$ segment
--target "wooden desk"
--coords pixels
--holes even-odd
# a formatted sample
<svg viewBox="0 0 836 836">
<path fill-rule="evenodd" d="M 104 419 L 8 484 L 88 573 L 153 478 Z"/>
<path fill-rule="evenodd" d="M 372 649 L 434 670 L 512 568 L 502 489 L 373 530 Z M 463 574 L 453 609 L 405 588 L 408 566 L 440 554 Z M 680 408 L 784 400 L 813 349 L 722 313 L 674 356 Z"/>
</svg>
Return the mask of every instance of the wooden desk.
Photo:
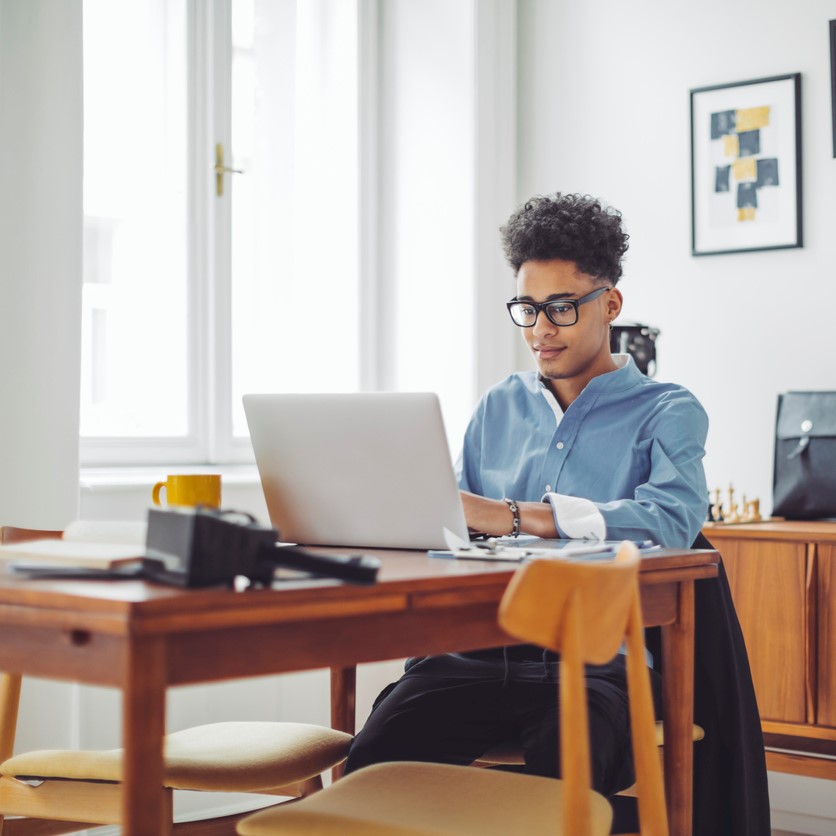
<svg viewBox="0 0 836 836">
<path fill-rule="evenodd" d="M 433 559 L 416 552 L 374 551 L 384 562 L 378 584 L 369 588 L 306 582 L 283 588 L 236 593 L 225 590 L 184 591 L 135 581 L 106 582 L 0 579 L 0 670 L 121 688 L 123 695 L 123 743 L 125 750 L 124 834 L 156 836 L 163 832 L 162 762 L 161 741 L 165 725 L 165 690 L 171 686 L 324 667 L 337 667 L 390 658 L 494 646 L 508 641 L 496 622 L 496 609 L 514 565 Z M 691 833 L 694 580 L 717 575 L 715 551 L 665 551 L 646 554 L 641 567 L 642 603 L 647 625 L 662 625 L 663 637 L 666 787 L 672 830 L 676 835 Z M 345 716 L 336 718 L 337 725 L 349 722 Z"/>
</svg>

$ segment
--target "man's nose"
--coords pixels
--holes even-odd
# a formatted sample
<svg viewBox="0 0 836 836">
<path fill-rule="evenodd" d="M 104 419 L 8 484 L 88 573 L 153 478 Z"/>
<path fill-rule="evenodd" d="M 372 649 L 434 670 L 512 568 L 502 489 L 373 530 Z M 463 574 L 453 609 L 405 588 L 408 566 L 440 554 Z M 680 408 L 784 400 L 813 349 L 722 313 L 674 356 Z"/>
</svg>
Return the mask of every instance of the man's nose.
<svg viewBox="0 0 836 836">
<path fill-rule="evenodd" d="M 537 311 L 537 316 L 535 323 L 532 327 L 532 332 L 536 335 L 552 333 L 558 328 L 548 318 L 544 310 Z"/>
</svg>

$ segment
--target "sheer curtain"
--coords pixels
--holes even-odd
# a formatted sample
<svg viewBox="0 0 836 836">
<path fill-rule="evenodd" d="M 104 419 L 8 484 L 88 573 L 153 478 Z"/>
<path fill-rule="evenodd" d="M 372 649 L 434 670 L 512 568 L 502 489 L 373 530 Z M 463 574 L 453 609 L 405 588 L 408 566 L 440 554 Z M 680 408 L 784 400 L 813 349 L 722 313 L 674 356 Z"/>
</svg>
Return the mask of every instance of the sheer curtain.
<svg viewBox="0 0 836 836">
<path fill-rule="evenodd" d="M 232 12 L 251 4 L 254 17 L 248 26 L 233 24 L 232 101 L 232 144 L 236 165 L 248 174 L 232 180 L 231 341 L 233 433 L 239 438 L 248 434 L 240 396 L 254 391 L 353 391 L 360 388 L 358 240 L 358 9 L 356 0 L 306 0 L 299 2 L 268 0 L 235 0 Z"/>
</svg>

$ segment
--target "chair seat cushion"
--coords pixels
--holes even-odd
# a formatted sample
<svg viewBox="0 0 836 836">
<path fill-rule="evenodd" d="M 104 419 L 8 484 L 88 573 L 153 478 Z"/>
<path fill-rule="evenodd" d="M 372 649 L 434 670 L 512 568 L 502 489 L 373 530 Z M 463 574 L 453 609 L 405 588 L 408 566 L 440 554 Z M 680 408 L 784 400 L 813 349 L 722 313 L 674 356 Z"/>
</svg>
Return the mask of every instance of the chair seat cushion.
<svg viewBox="0 0 836 836">
<path fill-rule="evenodd" d="M 345 777 L 323 790 L 299 801 L 254 814 L 238 823 L 238 833 L 244 836 L 265 836 L 278 833 L 312 836 L 504 836 L 514 833 L 562 835 L 561 812 L 563 783 L 555 779 L 438 764 L 396 762 L 369 766 Z M 607 799 L 591 791 L 593 834 L 609 834 L 612 812 Z"/>
<path fill-rule="evenodd" d="M 222 722 L 189 728 L 165 736 L 164 780 L 166 786 L 176 789 L 249 792 L 279 787 L 312 778 L 344 760 L 352 739 L 350 735 L 320 726 L 297 723 L 260 722 Z M 0 764 L 0 774 L 11 777 L 40 779 L 53 778 L 122 782 L 122 749 L 99 751 L 69 750 L 41 750 L 20 754 Z"/>
</svg>

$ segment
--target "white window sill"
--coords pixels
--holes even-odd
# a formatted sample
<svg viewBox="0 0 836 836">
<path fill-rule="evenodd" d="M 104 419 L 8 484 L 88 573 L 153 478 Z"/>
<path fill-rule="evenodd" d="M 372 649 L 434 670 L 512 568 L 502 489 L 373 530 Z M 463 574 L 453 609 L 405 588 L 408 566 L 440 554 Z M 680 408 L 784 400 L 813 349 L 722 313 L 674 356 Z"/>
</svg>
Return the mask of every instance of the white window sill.
<svg viewBox="0 0 836 836">
<path fill-rule="evenodd" d="M 226 464 L 222 465 L 174 465 L 167 467 L 154 466 L 144 467 L 90 467 L 80 469 L 79 487 L 84 491 L 111 490 L 122 488 L 131 489 L 138 487 L 152 487 L 156 482 L 165 480 L 168 474 L 221 474 L 223 485 L 260 485 L 260 480 L 256 464 Z"/>
</svg>

